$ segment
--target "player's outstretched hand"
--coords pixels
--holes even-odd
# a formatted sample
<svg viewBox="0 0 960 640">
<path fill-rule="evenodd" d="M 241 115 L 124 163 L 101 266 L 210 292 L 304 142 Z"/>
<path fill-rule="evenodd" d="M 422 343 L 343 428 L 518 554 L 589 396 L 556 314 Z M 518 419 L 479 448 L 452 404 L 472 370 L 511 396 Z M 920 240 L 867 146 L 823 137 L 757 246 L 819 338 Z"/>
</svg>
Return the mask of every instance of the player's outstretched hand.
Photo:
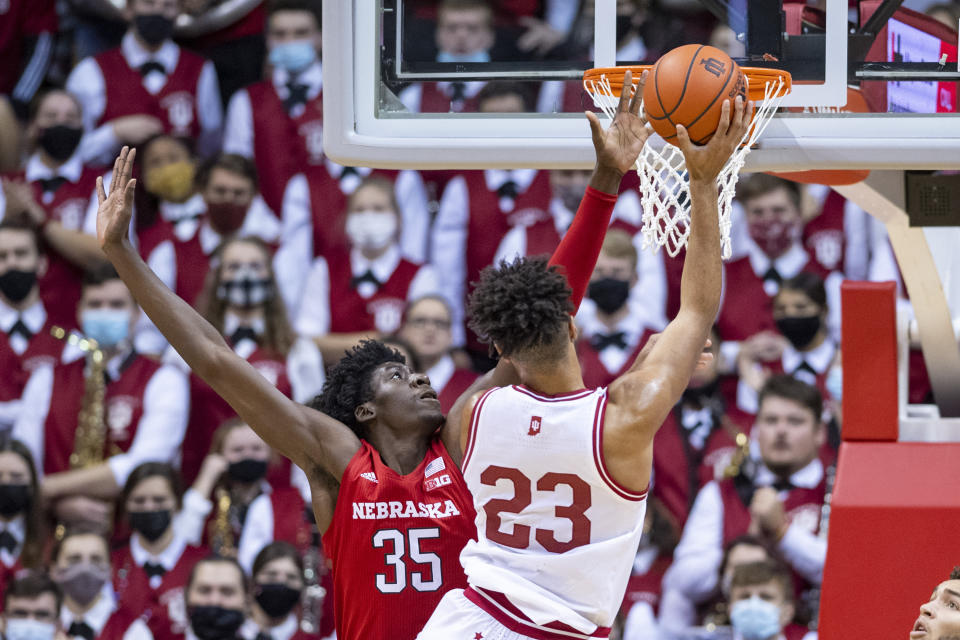
<svg viewBox="0 0 960 640">
<path fill-rule="evenodd" d="M 739 96 L 733 106 L 729 100 L 724 100 L 718 127 L 710 141 L 705 145 L 696 145 L 691 142 L 687 130 L 681 125 L 677 125 L 677 145 L 683 153 L 691 181 L 715 180 L 727 161 L 737 148 L 750 126 L 753 112 L 753 102 L 745 102 Z"/>
<path fill-rule="evenodd" d="M 597 115 L 591 112 L 585 112 L 590 124 L 596 154 L 598 167 L 613 169 L 623 175 L 633 168 L 642 149 L 652 131 L 641 111 L 642 96 L 648 72 L 644 71 L 635 89 L 632 80 L 632 72 L 628 70 L 625 75 L 616 115 L 608 128 L 604 130 Z"/>
<path fill-rule="evenodd" d="M 102 250 L 122 245 L 127 239 L 129 225 L 131 220 L 136 180 L 131 178 L 133 163 L 137 152 L 125 145 L 114 163 L 109 195 L 105 193 L 102 176 L 97 178 L 96 187 L 99 205 L 97 215 L 97 237 Z"/>
</svg>

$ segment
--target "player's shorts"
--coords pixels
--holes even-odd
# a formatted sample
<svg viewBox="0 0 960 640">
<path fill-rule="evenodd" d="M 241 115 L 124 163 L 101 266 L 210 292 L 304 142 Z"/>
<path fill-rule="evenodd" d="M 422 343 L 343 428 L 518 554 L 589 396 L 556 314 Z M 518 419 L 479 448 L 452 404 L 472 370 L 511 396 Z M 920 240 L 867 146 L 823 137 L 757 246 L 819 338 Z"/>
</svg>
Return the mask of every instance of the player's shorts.
<svg viewBox="0 0 960 640">
<path fill-rule="evenodd" d="M 481 608 L 467 597 L 463 589 L 454 589 L 445 594 L 425 626 L 418 636 L 417 640 L 574 640 L 591 640 L 591 638 L 605 638 L 609 630 L 605 630 L 602 634 L 589 637 L 582 634 L 543 628 L 531 628 L 531 636 L 509 628 Z M 515 620 L 510 622 L 522 628 L 523 622 Z"/>
</svg>

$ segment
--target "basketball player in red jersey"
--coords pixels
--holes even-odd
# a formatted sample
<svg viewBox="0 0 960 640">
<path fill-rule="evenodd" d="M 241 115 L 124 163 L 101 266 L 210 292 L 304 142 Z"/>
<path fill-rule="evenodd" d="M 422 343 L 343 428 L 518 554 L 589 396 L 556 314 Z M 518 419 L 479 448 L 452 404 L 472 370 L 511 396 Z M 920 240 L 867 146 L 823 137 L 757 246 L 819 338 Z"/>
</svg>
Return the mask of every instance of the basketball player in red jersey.
<svg viewBox="0 0 960 640">
<path fill-rule="evenodd" d="M 159 329 L 191 367 L 271 445 L 304 469 L 310 479 L 315 513 L 324 537 L 324 549 L 334 561 L 334 588 L 339 638 L 413 639 L 446 590 L 467 585 L 456 556 L 474 531 L 472 501 L 460 474 L 459 417 L 464 403 L 476 390 L 509 382 L 515 375 L 506 363 L 475 383 L 454 406 L 446 423 L 427 377 L 411 372 L 397 353 L 376 342 L 366 342 L 346 356 L 329 375 L 324 393 L 307 407 L 288 400 L 227 346 L 219 334 L 159 281 L 131 247 L 127 235 L 135 183 L 130 177 L 134 152 L 124 149 L 115 164 L 113 188 L 108 199 L 99 181 L 98 238 L 103 249 Z M 634 164 L 645 139 L 635 134 L 637 116 L 624 106 L 608 134 L 595 130 L 598 163 L 576 218 L 554 254 L 554 262 L 565 267 L 574 309 L 582 298 L 609 222 L 621 175 Z"/>
<path fill-rule="evenodd" d="M 716 177 L 749 128 L 752 110 L 739 99 L 735 106 L 725 100 L 718 130 L 707 146 L 692 145 L 684 127 L 676 127 L 690 177 L 691 227 L 681 287 L 681 308 L 647 355 L 607 388 L 585 389 L 575 347 L 577 330 L 569 314 L 568 292 L 563 277 L 541 259 L 524 259 L 485 270 L 468 306 L 473 330 L 515 367 L 523 384 L 475 393 L 461 413 L 462 471 L 477 511 L 477 539 L 469 541 L 460 556 L 470 587 L 448 592 L 418 638 L 422 640 L 473 638 L 560 640 L 606 638 L 620 607 L 642 530 L 655 433 L 682 394 L 698 362 L 719 305 L 722 273 Z M 637 116 L 635 136 L 645 139 L 648 130 Z M 600 134 L 598 119 L 589 114 L 595 137 Z M 638 114 L 640 97 L 632 98 L 630 111 Z M 627 88 L 620 102 L 631 100 Z"/>
</svg>

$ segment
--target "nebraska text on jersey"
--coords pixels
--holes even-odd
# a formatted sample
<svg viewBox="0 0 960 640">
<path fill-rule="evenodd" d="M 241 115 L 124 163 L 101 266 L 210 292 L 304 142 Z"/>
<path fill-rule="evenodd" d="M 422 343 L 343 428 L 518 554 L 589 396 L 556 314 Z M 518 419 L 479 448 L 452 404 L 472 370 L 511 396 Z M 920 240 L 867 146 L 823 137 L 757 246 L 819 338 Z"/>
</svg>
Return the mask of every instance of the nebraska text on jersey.
<svg viewBox="0 0 960 640">
<path fill-rule="evenodd" d="M 408 501 L 404 502 L 396 501 L 361 502 L 353 502 L 353 519 L 419 518 L 441 519 L 461 514 L 452 500 L 446 500 L 442 502 L 427 503 Z"/>
</svg>

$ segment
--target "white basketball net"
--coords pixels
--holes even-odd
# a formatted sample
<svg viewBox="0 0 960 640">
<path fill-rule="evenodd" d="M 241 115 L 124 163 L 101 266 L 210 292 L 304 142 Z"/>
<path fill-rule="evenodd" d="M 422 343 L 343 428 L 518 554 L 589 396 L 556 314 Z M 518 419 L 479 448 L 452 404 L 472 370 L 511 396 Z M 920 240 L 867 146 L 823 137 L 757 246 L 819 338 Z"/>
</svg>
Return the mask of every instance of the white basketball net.
<svg viewBox="0 0 960 640">
<path fill-rule="evenodd" d="M 675 257 L 688 240 L 690 200 L 688 174 L 681 149 L 671 144 L 665 144 L 658 151 L 648 141 L 638 158 L 636 167 L 641 183 L 639 189 L 641 194 L 643 247 L 665 247 L 671 257 Z M 732 204 L 739 175 L 751 146 L 755 144 L 786 94 L 784 81 L 778 77 L 776 82 L 766 82 L 764 99 L 755 109 L 751 127 L 744 136 L 739 147 L 722 169 L 717 179 L 719 195 L 719 222 L 723 260 L 729 259 L 732 253 L 730 237 Z M 589 80 L 584 83 L 595 104 L 612 121 L 617 111 L 619 96 L 615 95 L 607 78 L 603 76 L 599 82 Z"/>
</svg>

